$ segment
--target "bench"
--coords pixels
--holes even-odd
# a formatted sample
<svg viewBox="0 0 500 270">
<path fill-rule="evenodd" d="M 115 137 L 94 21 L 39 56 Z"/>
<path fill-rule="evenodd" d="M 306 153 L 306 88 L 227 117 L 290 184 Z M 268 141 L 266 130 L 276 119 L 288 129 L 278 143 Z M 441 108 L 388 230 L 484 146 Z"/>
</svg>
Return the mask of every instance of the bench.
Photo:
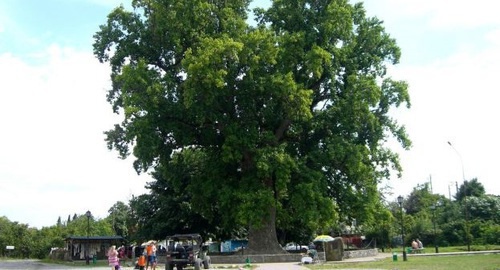
<svg viewBox="0 0 500 270">
<path fill-rule="evenodd" d="M 407 253 L 412 254 L 417 254 L 424 253 L 425 249 L 426 248 L 420 248 L 414 249 L 410 247 L 407 248 Z"/>
</svg>

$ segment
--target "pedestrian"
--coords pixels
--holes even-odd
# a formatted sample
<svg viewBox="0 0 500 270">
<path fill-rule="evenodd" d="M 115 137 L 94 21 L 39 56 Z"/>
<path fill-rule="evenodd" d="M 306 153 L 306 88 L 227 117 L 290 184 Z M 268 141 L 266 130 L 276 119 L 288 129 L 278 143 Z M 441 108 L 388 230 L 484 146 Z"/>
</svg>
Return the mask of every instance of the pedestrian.
<svg viewBox="0 0 500 270">
<path fill-rule="evenodd" d="M 416 253 L 416 251 L 418 248 L 418 244 L 415 239 L 413 239 L 411 244 L 412 252 L 412 253 Z"/>
<path fill-rule="evenodd" d="M 146 262 L 146 256 L 144 253 L 140 255 L 138 259 L 137 265 L 139 268 L 139 270 L 145 270 Z"/>
<path fill-rule="evenodd" d="M 155 270 L 156 266 L 156 248 L 155 243 L 154 241 L 150 241 L 147 246 L 146 248 L 147 256 L 146 268 L 147 270 L 150 266 L 151 268 L 151 269 Z"/>
<path fill-rule="evenodd" d="M 109 249 L 107 254 L 108 258 L 108 265 L 110 266 L 112 270 L 115 270 L 115 266 L 118 265 L 119 267 L 119 262 L 118 253 L 115 245 L 112 245 Z"/>
<path fill-rule="evenodd" d="M 424 249 L 423 244 L 418 238 L 416 240 L 418 248 L 417 251 L 417 253 L 422 253 Z"/>
<path fill-rule="evenodd" d="M 124 245 L 122 245 L 117 249 L 118 253 L 118 256 L 119 260 L 121 263 L 122 264 L 126 264 L 127 259 L 126 248 Z"/>
<path fill-rule="evenodd" d="M 423 244 L 417 237 L 416 241 L 418 246 L 418 249 L 423 249 Z"/>
</svg>

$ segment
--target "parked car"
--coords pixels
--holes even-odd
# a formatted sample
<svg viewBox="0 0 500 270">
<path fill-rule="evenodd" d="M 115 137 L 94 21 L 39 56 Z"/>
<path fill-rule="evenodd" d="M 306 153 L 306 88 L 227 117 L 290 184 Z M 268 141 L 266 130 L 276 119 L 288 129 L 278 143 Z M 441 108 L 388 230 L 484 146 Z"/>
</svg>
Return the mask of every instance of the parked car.
<svg viewBox="0 0 500 270">
<path fill-rule="evenodd" d="M 166 236 L 166 270 L 173 270 L 175 266 L 177 270 L 181 270 L 185 267 L 189 266 L 194 267 L 195 270 L 199 270 L 203 267 L 205 269 L 209 269 L 211 263 L 210 256 L 207 255 L 208 251 L 208 246 L 204 244 L 200 234 L 176 234 L 171 236 Z"/>
<path fill-rule="evenodd" d="M 292 242 L 287 244 L 286 244 L 284 248 L 286 251 L 293 252 L 307 252 L 309 248 L 305 245 L 300 245 Z"/>
</svg>

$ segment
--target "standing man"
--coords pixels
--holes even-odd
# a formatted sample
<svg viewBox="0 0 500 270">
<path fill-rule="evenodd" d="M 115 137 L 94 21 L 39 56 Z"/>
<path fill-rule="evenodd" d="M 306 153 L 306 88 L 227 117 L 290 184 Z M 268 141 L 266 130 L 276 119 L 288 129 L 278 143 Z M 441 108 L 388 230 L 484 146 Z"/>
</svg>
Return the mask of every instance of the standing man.
<svg viewBox="0 0 500 270">
<path fill-rule="evenodd" d="M 147 257 L 146 266 L 146 270 L 151 266 L 151 270 L 152 268 L 154 270 L 156 267 L 156 250 L 155 243 L 154 241 L 150 241 L 147 246 L 146 249 Z"/>
</svg>

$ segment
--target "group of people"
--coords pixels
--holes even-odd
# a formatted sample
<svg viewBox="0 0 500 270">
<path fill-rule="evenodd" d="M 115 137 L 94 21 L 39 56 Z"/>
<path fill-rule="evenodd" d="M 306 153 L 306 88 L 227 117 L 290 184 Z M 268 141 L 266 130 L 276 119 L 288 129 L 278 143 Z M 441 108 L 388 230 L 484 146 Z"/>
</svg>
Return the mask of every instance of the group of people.
<svg viewBox="0 0 500 270">
<path fill-rule="evenodd" d="M 417 237 L 415 240 L 414 238 L 411 244 L 412 250 L 413 253 L 417 253 L 424 249 L 423 244 Z"/>
<path fill-rule="evenodd" d="M 137 260 L 137 265 L 140 270 L 145 270 L 149 269 L 155 270 L 157 265 L 156 248 L 155 242 L 151 241 L 147 243 L 147 244 L 144 250 Z M 112 245 L 109 249 L 107 255 L 108 259 L 108 263 L 112 270 L 120 270 L 120 257 L 122 257 L 117 250 L 115 245 Z"/>
</svg>

